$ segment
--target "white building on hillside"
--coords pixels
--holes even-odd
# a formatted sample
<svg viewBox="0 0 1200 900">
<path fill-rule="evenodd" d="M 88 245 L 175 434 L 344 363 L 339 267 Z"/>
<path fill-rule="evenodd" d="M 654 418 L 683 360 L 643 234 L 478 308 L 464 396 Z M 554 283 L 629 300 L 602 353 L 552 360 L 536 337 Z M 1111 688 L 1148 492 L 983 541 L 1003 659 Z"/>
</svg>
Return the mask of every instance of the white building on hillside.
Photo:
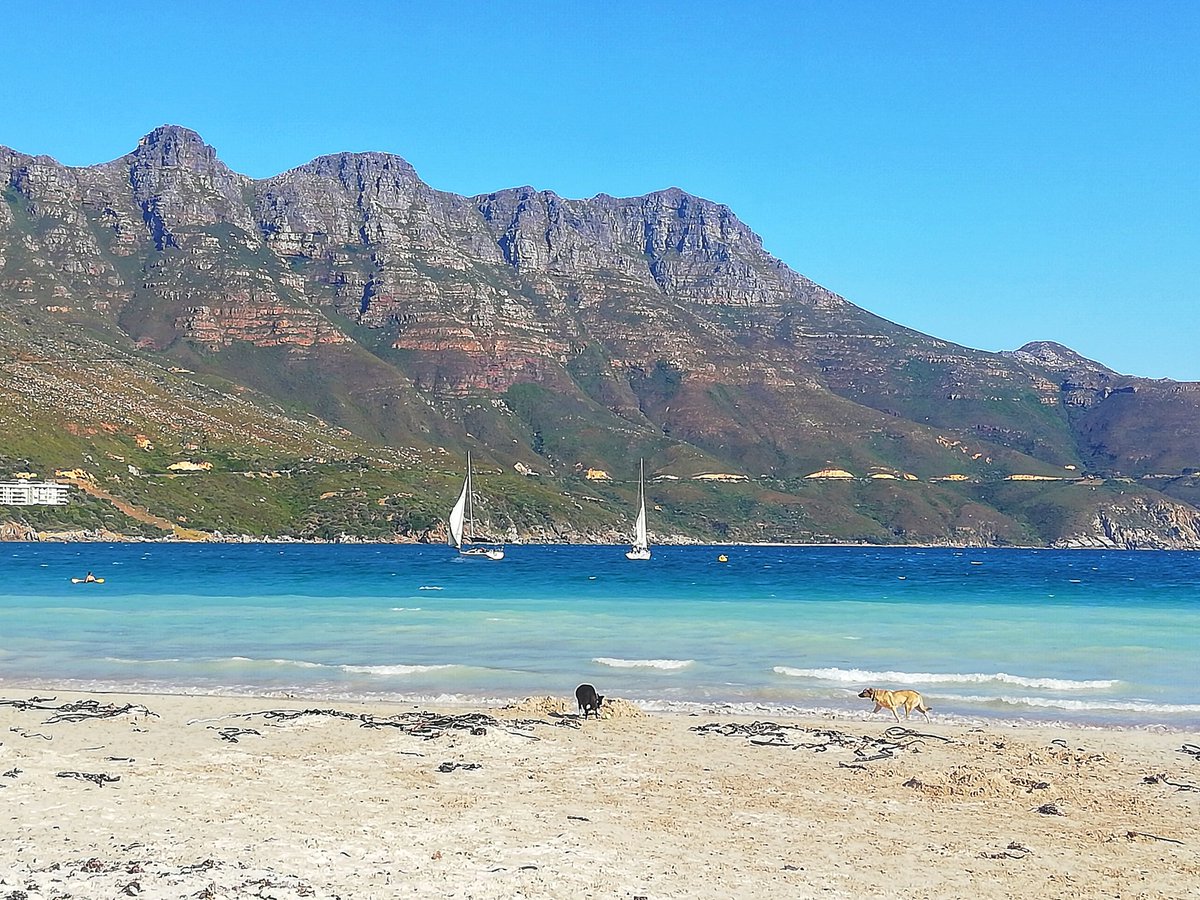
<svg viewBox="0 0 1200 900">
<path fill-rule="evenodd" d="M 14 481 L 12 482 L 0 482 L 0 505 L 65 505 L 69 503 L 69 486 L 50 481 L 37 482 L 27 481 Z"/>
</svg>

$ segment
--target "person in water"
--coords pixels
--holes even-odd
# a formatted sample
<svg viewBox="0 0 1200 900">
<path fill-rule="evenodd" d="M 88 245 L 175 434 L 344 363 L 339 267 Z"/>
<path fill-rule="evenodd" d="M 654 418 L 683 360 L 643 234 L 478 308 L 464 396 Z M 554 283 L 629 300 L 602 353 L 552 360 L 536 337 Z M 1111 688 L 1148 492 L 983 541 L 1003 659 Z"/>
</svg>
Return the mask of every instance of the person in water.
<svg viewBox="0 0 1200 900">
<path fill-rule="evenodd" d="M 84 583 L 93 583 L 97 581 L 97 579 L 90 570 L 88 571 L 84 579 Z"/>
</svg>

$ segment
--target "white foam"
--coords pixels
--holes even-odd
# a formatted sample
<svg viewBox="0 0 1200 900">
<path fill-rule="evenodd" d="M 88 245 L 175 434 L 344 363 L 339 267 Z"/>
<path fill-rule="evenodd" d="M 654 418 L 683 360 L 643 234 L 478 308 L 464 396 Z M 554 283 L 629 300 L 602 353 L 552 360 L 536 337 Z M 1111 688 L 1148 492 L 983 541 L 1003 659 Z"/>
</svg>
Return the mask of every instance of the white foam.
<svg viewBox="0 0 1200 900">
<path fill-rule="evenodd" d="M 268 661 L 277 665 L 285 665 L 303 668 L 328 668 L 327 665 L 300 660 L 280 659 L 272 659 Z M 233 659 L 240 661 L 255 662 L 256 660 L 249 659 L 244 657 L 233 657 Z"/>
<path fill-rule="evenodd" d="M 917 673 L 894 671 L 877 671 L 857 669 L 825 668 L 796 668 L 785 666 L 774 666 L 773 671 L 777 674 L 844 683 L 867 684 L 878 682 L 890 682 L 910 684 L 1000 683 L 1038 689 L 1066 691 L 1075 690 L 1096 690 L 1112 688 L 1120 682 L 1116 680 L 1078 680 L 1051 678 L 1026 677 L 1002 673 Z"/>
<path fill-rule="evenodd" d="M 396 665 L 377 665 L 373 666 L 351 665 L 342 665 L 335 667 L 349 673 L 384 676 L 413 674 L 423 672 L 456 668 L 456 666 L 449 664 L 425 665 L 408 665 L 398 664 Z"/>
<path fill-rule="evenodd" d="M 144 664 L 169 663 L 181 662 L 180 658 L 135 659 L 115 657 L 104 657 L 104 661 L 114 663 L 135 665 Z"/>
<path fill-rule="evenodd" d="M 398 664 L 390 665 L 372 665 L 324 664 L 301 660 L 281 659 L 264 660 L 276 665 L 308 669 L 319 669 L 336 670 L 353 674 L 363 674 L 383 676 L 412 674 L 429 671 L 459 668 L 453 664 L 417 665 Z M 231 657 L 230 661 L 247 662 L 265 662 L 244 657 Z"/>
<path fill-rule="evenodd" d="M 425 591 L 440 591 L 444 589 L 440 586 L 432 586 L 427 585 L 423 586 L 419 586 L 418 590 Z"/>
<path fill-rule="evenodd" d="M 684 668 L 692 664 L 695 660 L 655 659 L 645 659 L 637 660 L 614 658 L 602 658 L 593 658 L 592 662 L 616 668 L 651 668 L 663 670 L 676 670 Z"/>
<path fill-rule="evenodd" d="M 420 611 L 423 609 L 419 607 L 392 607 L 391 611 Z"/>
<path fill-rule="evenodd" d="M 1024 696 L 1004 696 L 996 697 L 940 695 L 939 700 L 985 704 L 992 703 L 1000 703 L 1012 706 L 1023 706 L 1039 708 L 1051 708 L 1082 712 L 1122 711 L 1143 713 L 1178 714 L 1200 713 L 1200 704 L 1163 704 L 1134 700 L 1079 700 L 1063 698 L 1032 697 Z"/>
</svg>

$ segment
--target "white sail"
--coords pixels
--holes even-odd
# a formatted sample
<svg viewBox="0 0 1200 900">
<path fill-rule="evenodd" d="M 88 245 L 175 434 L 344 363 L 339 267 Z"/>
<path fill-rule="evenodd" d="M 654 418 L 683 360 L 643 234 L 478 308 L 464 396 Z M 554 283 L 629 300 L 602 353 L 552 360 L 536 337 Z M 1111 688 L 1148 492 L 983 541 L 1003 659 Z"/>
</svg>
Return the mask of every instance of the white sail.
<svg viewBox="0 0 1200 900">
<path fill-rule="evenodd" d="M 634 541 L 630 550 L 625 553 L 629 560 L 648 560 L 652 556 L 649 549 L 646 522 L 646 514 L 644 484 L 644 461 L 640 467 L 639 490 L 639 508 L 634 527 Z"/>
<path fill-rule="evenodd" d="M 469 490 L 469 480 L 465 479 L 462 490 L 457 501 L 450 514 L 448 523 L 449 527 L 448 542 L 450 547 L 461 548 L 463 541 L 463 533 L 466 507 Z"/>
<path fill-rule="evenodd" d="M 646 526 L 646 514 L 644 498 L 641 501 L 638 515 L 635 522 L 635 535 L 633 547 L 644 549 L 648 547 L 648 542 Z"/>
</svg>

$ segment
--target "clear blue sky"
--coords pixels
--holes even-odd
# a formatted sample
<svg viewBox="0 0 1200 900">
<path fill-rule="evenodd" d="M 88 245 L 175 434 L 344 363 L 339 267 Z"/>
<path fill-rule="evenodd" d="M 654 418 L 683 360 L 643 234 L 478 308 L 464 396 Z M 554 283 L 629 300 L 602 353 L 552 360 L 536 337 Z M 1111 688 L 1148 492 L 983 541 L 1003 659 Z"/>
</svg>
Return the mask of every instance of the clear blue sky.
<svg viewBox="0 0 1200 900">
<path fill-rule="evenodd" d="M 1012 349 L 1031 339 L 1057 340 L 1123 372 L 1200 381 L 1200 2 L 1127 2 L 641 2 L 315 3 L 30 2 L 8 13 L 1 61 L 0 144 L 81 166 L 120 157 L 154 126 L 169 122 L 194 128 L 239 172 L 262 178 L 336 150 L 380 150 L 402 155 L 436 188 L 470 195 L 525 183 L 566 196 L 636 195 L 673 185 L 728 205 L 790 266 L 875 313 L 940 337 L 983 349 Z"/>
</svg>

